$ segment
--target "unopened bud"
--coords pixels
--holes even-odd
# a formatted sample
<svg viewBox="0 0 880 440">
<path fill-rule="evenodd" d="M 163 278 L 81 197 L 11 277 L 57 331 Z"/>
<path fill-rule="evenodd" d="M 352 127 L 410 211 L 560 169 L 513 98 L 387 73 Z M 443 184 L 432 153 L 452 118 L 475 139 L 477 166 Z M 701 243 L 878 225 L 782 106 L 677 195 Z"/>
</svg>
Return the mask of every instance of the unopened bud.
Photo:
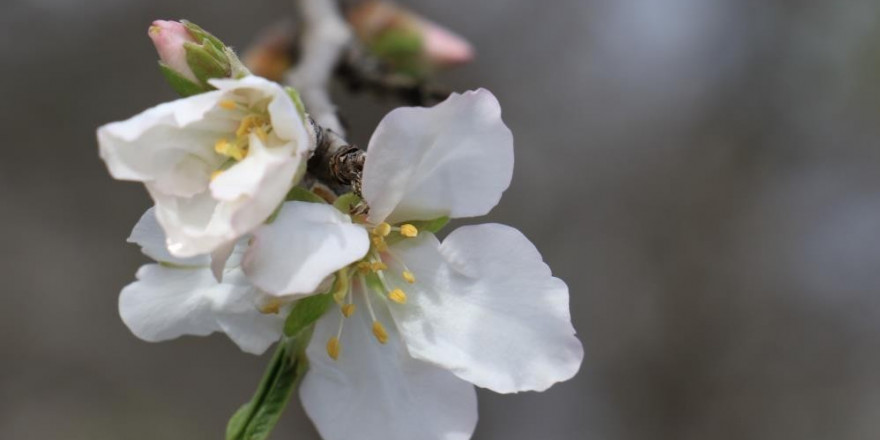
<svg viewBox="0 0 880 440">
<path fill-rule="evenodd" d="M 157 20 L 153 22 L 148 31 L 148 35 L 152 40 L 161 60 L 166 66 L 182 76 L 194 82 L 198 82 L 198 80 L 187 62 L 187 56 L 184 44 L 197 42 L 182 23 L 175 21 Z"/>
<path fill-rule="evenodd" d="M 418 77 L 428 74 L 434 69 L 466 63 L 473 59 L 474 53 L 471 45 L 463 38 L 445 28 L 402 7 L 385 0 L 368 0 L 360 3 L 349 11 L 348 20 L 358 37 L 374 55 L 391 65 L 396 71 Z"/>
<path fill-rule="evenodd" d="M 169 83 L 180 95 L 187 96 L 208 91 L 213 89 L 208 80 L 218 78 L 239 78 L 249 74 L 233 51 L 212 35 L 198 26 L 188 21 L 175 21 L 155 20 L 149 29 L 148 33 L 156 48 L 160 58 L 160 68 Z"/>
</svg>

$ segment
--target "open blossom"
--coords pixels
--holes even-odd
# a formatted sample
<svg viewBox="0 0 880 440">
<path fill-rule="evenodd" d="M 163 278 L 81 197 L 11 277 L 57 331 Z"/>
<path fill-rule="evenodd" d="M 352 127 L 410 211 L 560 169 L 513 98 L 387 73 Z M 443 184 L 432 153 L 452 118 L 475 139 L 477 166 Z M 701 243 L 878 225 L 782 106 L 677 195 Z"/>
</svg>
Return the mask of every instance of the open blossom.
<svg viewBox="0 0 880 440">
<path fill-rule="evenodd" d="M 513 163 L 512 134 L 502 121 L 497 99 L 485 89 L 454 96 L 432 108 L 407 108 L 394 110 L 382 120 L 370 141 L 362 182 L 363 197 L 369 208 L 368 216 L 354 216 L 359 229 L 328 235 L 353 250 L 363 249 L 352 265 L 335 273 L 351 287 L 336 293 L 340 308 L 324 315 L 316 325 L 307 353 L 312 365 L 299 390 L 303 405 L 324 438 L 331 440 L 354 438 L 415 439 L 468 439 L 478 420 L 474 385 L 505 393 L 546 389 L 555 383 L 571 378 L 580 367 L 584 351 L 570 322 L 567 284 L 553 276 L 534 246 L 517 229 L 497 224 L 460 227 L 440 242 L 429 230 L 418 230 L 419 220 L 479 216 L 491 210 L 511 181 Z M 290 290 L 305 252 L 321 262 L 322 271 L 314 264 L 310 275 L 319 279 L 351 261 L 353 252 L 341 257 L 314 247 L 301 251 L 288 236 L 293 229 L 282 226 L 261 229 L 260 240 L 274 245 L 251 247 L 243 263 L 245 274 L 265 291 Z M 315 212 L 336 210 L 329 205 L 311 204 L 310 212 L 290 209 L 286 223 L 303 225 L 296 217 L 310 217 L 316 232 L 322 218 Z M 258 262 L 273 262 L 273 271 L 260 270 Z"/>
<path fill-rule="evenodd" d="M 226 263 L 224 280 L 218 283 L 209 267 L 209 256 L 201 255 L 188 258 L 174 257 L 165 248 L 165 235 L 156 220 L 154 209 L 150 208 L 142 217 L 133 230 L 129 240 L 141 246 L 143 252 L 158 262 L 142 266 L 137 273 L 137 280 L 122 289 L 119 300 L 119 311 L 123 321 L 135 335 L 142 339 L 153 342 L 168 340 L 184 335 L 204 336 L 216 332 L 224 332 L 245 352 L 260 354 L 280 337 L 284 323 L 284 304 L 275 297 L 264 293 L 249 283 L 239 267 L 244 243 L 239 244 Z"/>
<path fill-rule="evenodd" d="M 311 133 L 292 100 L 281 86 L 258 77 L 249 76 L 239 79 L 214 79 L 209 82 L 217 90 L 158 105 L 124 121 L 107 124 L 98 130 L 100 154 L 114 178 L 143 182 L 155 203 L 156 215 L 167 236 L 167 248 L 174 256 L 185 257 L 229 250 L 232 242 L 264 222 L 278 206 L 303 172 L 309 152 L 314 143 Z"/>
</svg>

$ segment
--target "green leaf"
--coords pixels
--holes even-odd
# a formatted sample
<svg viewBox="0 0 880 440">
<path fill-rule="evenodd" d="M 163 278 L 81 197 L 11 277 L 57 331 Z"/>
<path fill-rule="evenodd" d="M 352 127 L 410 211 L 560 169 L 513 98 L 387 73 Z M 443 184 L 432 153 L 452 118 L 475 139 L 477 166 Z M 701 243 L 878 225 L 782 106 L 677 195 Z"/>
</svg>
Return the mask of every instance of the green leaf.
<svg viewBox="0 0 880 440">
<path fill-rule="evenodd" d="M 361 203 L 362 199 L 358 196 L 352 192 L 350 192 L 339 196 L 333 204 L 337 209 L 347 215 L 350 214 L 352 209 Z"/>
<path fill-rule="evenodd" d="M 281 341 L 251 401 L 241 407 L 229 420 L 226 432 L 226 440 L 266 440 L 271 433 L 280 416 L 290 399 L 292 393 L 307 370 L 308 364 L 304 351 L 311 337 L 311 328 L 301 333 L 297 339 L 285 339 Z"/>
<path fill-rule="evenodd" d="M 183 97 L 186 97 L 206 92 L 210 90 L 210 89 L 200 84 L 195 83 L 189 79 L 183 76 L 159 60 L 159 65 L 160 71 L 174 91 Z"/>
<path fill-rule="evenodd" d="M 201 81 L 206 84 L 209 79 L 229 77 L 230 73 L 228 60 L 224 59 L 222 60 L 215 58 L 203 45 L 187 42 L 184 45 L 187 63 L 197 78 Z"/>
<path fill-rule="evenodd" d="M 331 293 L 324 293 L 311 296 L 298 300 L 285 321 L 284 334 L 290 337 L 295 337 L 304 329 L 310 326 L 322 316 L 333 301 L 333 297 Z"/>
<path fill-rule="evenodd" d="M 316 194 L 304 188 L 299 186 L 294 186 L 288 193 L 285 198 L 286 201 L 298 201 L 314 203 L 319 203 L 326 204 L 326 201 Z"/>
<path fill-rule="evenodd" d="M 285 90 L 293 102 L 296 108 L 299 115 L 307 125 L 306 121 L 306 112 L 305 107 L 297 90 L 286 85 Z"/>
</svg>

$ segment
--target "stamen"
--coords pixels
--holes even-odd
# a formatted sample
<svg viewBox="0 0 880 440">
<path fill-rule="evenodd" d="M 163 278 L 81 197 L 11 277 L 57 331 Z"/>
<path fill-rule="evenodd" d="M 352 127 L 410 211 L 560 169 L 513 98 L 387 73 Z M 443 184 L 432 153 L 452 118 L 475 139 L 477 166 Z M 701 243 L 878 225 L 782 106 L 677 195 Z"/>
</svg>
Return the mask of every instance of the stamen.
<svg viewBox="0 0 880 440">
<path fill-rule="evenodd" d="M 388 298 L 393 301 L 399 304 L 405 304 L 407 300 L 407 297 L 403 290 L 398 288 L 394 288 L 388 295 Z"/>
<path fill-rule="evenodd" d="M 372 244 L 375 249 L 380 252 L 383 252 L 387 250 L 387 245 L 384 240 L 383 237 L 379 236 L 373 236 L 371 239 Z"/>
<path fill-rule="evenodd" d="M 372 331 L 376 339 L 382 344 L 387 343 L 388 335 L 384 327 L 380 322 L 374 321 L 372 325 Z"/>
<path fill-rule="evenodd" d="M 224 109 L 229 110 L 233 110 L 237 107 L 237 103 L 236 102 L 232 100 L 226 99 L 227 100 L 222 100 L 219 102 L 219 106 Z"/>
<path fill-rule="evenodd" d="M 405 270 L 402 272 L 402 276 L 406 282 L 412 284 L 416 281 L 414 276 L 413 273 L 408 270 Z"/>
<path fill-rule="evenodd" d="M 386 223 L 387 222 L 382 222 L 374 228 L 372 232 L 376 235 L 381 237 L 385 237 L 389 235 L 392 230 L 390 224 Z"/>
<path fill-rule="evenodd" d="M 215 152 L 222 155 L 227 155 L 227 151 L 229 150 L 230 144 L 228 140 L 222 138 L 217 140 L 214 146 Z"/>
<path fill-rule="evenodd" d="M 384 262 L 380 261 L 373 261 L 371 265 L 371 270 L 375 272 L 387 270 L 389 268 L 388 267 Z"/>
<path fill-rule="evenodd" d="M 347 303 L 349 304 L 346 304 L 341 307 L 341 311 L 344 317 L 348 318 L 349 317 L 355 312 L 356 308 L 355 304 L 351 303 Z"/>
<path fill-rule="evenodd" d="M 327 341 L 326 349 L 328 354 L 334 361 L 338 360 L 339 355 L 341 350 L 341 344 L 338 337 L 332 337 Z"/>
<path fill-rule="evenodd" d="M 400 234 L 408 238 L 413 238 L 417 237 L 418 233 L 418 229 L 411 224 L 404 224 L 400 226 Z"/>
<path fill-rule="evenodd" d="M 357 263 L 357 269 L 362 273 L 367 273 L 371 271 L 372 269 L 372 264 L 366 261 L 361 261 Z"/>
<path fill-rule="evenodd" d="M 340 321 L 337 332 L 336 336 L 330 338 L 326 346 L 327 353 L 334 361 L 337 360 L 339 355 L 341 351 L 341 344 L 340 340 L 344 324 L 345 319 L 340 319 Z"/>
</svg>

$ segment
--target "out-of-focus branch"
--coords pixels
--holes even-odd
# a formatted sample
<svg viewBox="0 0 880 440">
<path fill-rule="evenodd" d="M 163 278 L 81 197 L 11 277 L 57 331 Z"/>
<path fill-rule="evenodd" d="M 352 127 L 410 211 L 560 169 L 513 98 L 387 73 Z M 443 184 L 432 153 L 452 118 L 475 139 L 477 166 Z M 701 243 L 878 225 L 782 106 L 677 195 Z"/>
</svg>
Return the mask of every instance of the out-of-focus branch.
<svg viewBox="0 0 880 440">
<path fill-rule="evenodd" d="M 287 83 L 297 89 L 312 117 L 322 126 L 344 136 L 344 130 L 336 113 L 336 108 L 331 101 L 328 92 L 328 84 L 343 50 L 352 38 L 352 31 L 341 15 L 335 0 L 296 0 L 302 31 L 299 46 L 300 57 L 296 65 L 284 75 Z"/>
</svg>

